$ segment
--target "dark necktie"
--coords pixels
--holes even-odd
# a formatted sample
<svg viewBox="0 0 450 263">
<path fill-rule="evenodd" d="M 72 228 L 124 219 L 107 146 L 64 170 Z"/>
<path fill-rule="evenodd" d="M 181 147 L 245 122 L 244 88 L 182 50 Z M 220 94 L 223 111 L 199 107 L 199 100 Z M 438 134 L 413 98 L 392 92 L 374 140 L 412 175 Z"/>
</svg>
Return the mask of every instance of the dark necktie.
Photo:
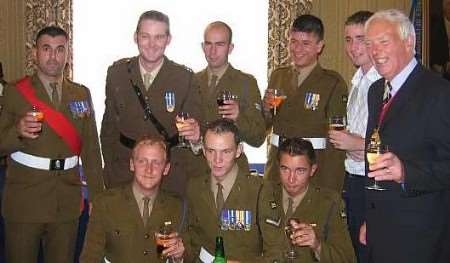
<svg viewBox="0 0 450 263">
<path fill-rule="evenodd" d="M 392 87 L 389 81 L 386 80 L 385 83 L 385 85 L 383 97 L 383 105 L 387 104 L 391 98 L 392 97 L 391 95 Z"/>
<path fill-rule="evenodd" d="M 48 85 L 51 87 L 51 98 L 52 102 L 56 109 L 58 109 L 59 105 L 59 98 L 57 88 L 57 83 L 55 82 L 53 82 Z"/>
<path fill-rule="evenodd" d="M 289 219 L 292 217 L 293 213 L 293 200 L 290 196 L 288 199 L 288 207 L 286 211 L 286 215 L 285 220 L 286 218 L 286 224 L 287 224 Z"/>
<path fill-rule="evenodd" d="M 225 200 L 224 201 L 223 190 L 223 185 L 219 183 L 217 183 L 217 187 L 216 204 L 217 211 L 220 216 L 220 214 L 223 208 Z"/>
<path fill-rule="evenodd" d="M 208 86 L 208 93 L 211 97 L 212 96 L 216 93 L 215 92 L 217 82 L 218 76 L 213 74 L 212 76 L 211 74 L 211 78 Z"/>
<path fill-rule="evenodd" d="M 149 206 L 150 198 L 148 197 L 144 197 L 143 199 L 144 203 L 143 210 L 143 215 L 142 215 L 144 226 L 146 226 L 149 219 Z"/>
</svg>

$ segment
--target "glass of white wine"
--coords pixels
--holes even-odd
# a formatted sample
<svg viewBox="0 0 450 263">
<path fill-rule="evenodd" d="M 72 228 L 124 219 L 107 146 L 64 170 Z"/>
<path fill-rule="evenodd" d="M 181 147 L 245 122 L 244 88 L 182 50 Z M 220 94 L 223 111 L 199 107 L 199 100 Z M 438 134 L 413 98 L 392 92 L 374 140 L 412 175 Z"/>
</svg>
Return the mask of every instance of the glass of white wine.
<svg viewBox="0 0 450 263">
<path fill-rule="evenodd" d="M 366 155 L 369 165 L 375 163 L 377 159 L 380 155 L 389 151 L 389 147 L 386 145 L 379 143 L 372 143 L 372 142 L 368 144 Z M 371 185 L 366 186 L 366 189 L 378 191 L 384 191 L 388 189 L 381 187 L 375 179 L 373 179 L 373 184 Z"/>
<path fill-rule="evenodd" d="M 299 223 L 299 219 L 295 218 L 288 218 L 287 222 L 286 220 L 285 233 L 289 246 L 288 250 L 285 252 L 284 257 L 287 263 L 288 262 L 294 262 L 297 257 L 297 253 L 296 252 L 293 244 L 292 243 L 291 236 L 293 233 L 292 221 L 294 221 L 297 223 Z"/>
<path fill-rule="evenodd" d="M 186 112 L 179 112 L 176 117 L 176 126 L 178 130 L 179 130 L 185 126 L 186 126 L 186 121 L 189 117 L 189 114 Z M 179 136 L 179 142 L 177 146 L 178 147 L 185 148 L 189 147 L 189 145 L 187 141 L 184 137 L 185 136 Z"/>
</svg>

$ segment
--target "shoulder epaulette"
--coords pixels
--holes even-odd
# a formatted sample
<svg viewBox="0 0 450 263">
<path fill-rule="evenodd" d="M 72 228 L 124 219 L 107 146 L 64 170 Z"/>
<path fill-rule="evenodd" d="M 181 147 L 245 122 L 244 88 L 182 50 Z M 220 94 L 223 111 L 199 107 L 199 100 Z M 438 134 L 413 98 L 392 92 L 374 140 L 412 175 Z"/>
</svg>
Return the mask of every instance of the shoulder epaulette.
<svg viewBox="0 0 450 263">
<path fill-rule="evenodd" d="M 188 71 L 189 72 L 194 73 L 194 71 L 190 68 L 185 65 L 177 63 L 172 61 L 172 62 L 175 66 L 180 67 Z"/>
<path fill-rule="evenodd" d="M 130 62 L 132 58 L 123 58 L 121 59 L 120 59 L 114 62 L 113 65 L 124 64 L 124 63 L 128 63 Z"/>
</svg>

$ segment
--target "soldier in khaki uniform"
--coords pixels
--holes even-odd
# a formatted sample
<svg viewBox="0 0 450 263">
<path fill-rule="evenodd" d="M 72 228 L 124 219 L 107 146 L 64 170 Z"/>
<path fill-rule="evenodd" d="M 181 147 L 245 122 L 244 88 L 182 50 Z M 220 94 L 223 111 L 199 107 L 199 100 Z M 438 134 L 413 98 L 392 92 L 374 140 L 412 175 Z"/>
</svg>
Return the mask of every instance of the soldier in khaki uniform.
<svg viewBox="0 0 450 263">
<path fill-rule="evenodd" d="M 232 52 L 234 45 L 232 42 L 232 30 L 225 22 L 217 21 L 209 24 L 206 28 L 204 34 L 204 40 L 202 46 L 208 65 L 205 69 L 196 74 L 200 84 L 200 88 L 201 96 L 204 107 L 206 121 L 210 122 L 222 117 L 234 121 L 238 128 L 242 141 L 254 147 L 258 147 L 264 142 L 265 136 L 265 127 L 264 118 L 262 113 L 261 98 L 256 79 L 251 75 L 236 69 L 228 62 L 228 55 Z M 222 91 L 230 91 L 238 99 L 225 101 L 225 105 L 219 107 L 216 100 L 218 96 Z M 244 152 L 239 159 L 238 164 L 244 169 L 248 169 L 248 161 Z"/>
<path fill-rule="evenodd" d="M 37 66 L 37 73 L 30 77 L 26 77 L 5 89 L 3 111 L 0 117 L 0 154 L 8 154 L 8 163 L 3 202 L 3 214 L 5 221 L 7 262 L 36 262 L 40 244 L 42 240 L 45 261 L 50 263 L 73 262 L 74 252 L 80 212 L 81 188 L 79 169 L 79 157 L 83 165 L 83 172 L 87 178 L 90 199 L 103 190 L 103 183 L 101 177 L 101 158 L 97 132 L 89 89 L 63 78 L 63 70 L 67 62 L 68 50 L 68 34 L 59 27 L 50 26 L 43 29 L 37 34 L 35 47 L 33 51 Z M 32 111 L 33 107 L 44 114 L 43 122 L 38 121 L 38 114 Z"/>
<path fill-rule="evenodd" d="M 166 247 L 162 253 L 164 256 L 173 257 L 178 263 L 182 259 L 185 249 L 182 241 L 177 232 L 184 231 L 183 219 L 185 211 L 182 201 L 178 198 L 164 191 L 160 191 L 160 183 L 167 177 L 170 167 L 168 150 L 163 139 L 159 136 L 146 136 L 139 140 L 134 147 L 129 163 L 130 169 L 134 174 L 132 183 L 106 191 L 95 199 L 87 234 L 80 262 L 85 263 L 101 262 L 104 257 L 111 263 L 131 262 L 135 263 L 154 262 L 166 262 L 159 258 L 156 252 L 155 235 L 164 223 L 170 221 L 174 232 L 170 233 L 170 238 L 167 242 Z"/>
<path fill-rule="evenodd" d="M 322 186 L 341 191 L 343 186 L 344 164 L 345 153 L 335 149 L 327 140 L 328 118 L 335 115 L 345 116 L 346 112 L 347 90 L 345 83 L 339 74 L 333 71 L 322 68 L 318 63 L 318 57 L 324 47 L 323 34 L 323 25 L 320 19 L 311 15 L 301 15 L 294 22 L 290 34 L 289 46 L 292 66 L 277 69 L 271 75 L 264 99 L 264 105 L 267 129 L 274 129 L 270 139 L 271 146 L 269 152 L 268 162 L 266 166 L 265 177 L 277 182 L 279 180 L 278 173 L 278 165 L 276 157 L 277 147 L 285 138 L 296 137 L 302 137 L 311 141 L 317 153 L 320 168 L 313 180 L 317 186 Z M 273 112 L 271 104 L 273 89 L 281 89 L 288 98 L 277 109 L 276 116 Z"/>
<path fill-rule="evenodd" d="M 190 244 L 193 256 L 204 260 L 207 253 L 214 255 L 215 236 L 222 236 L 228 261 L 236 260 L 242 262 L 258 262 L 257 257 L 261 256 L 262 244 L 256 217 L 258 195 L 262 184 L 262 179 L 249 175 L 248 170 L 244 170 L 238 167 L 236 160 L 242 152 L 237 128 L 231 120 L 219 119 L 208 125 L 204 138 L 204 153 L 211 171 L 210 175 L 202 177 L 193 178 L 189 181 L 187 189 L 187 196 L 189 211 L 188 236 L 191 240 Z"/>
<path fill-rule="evenodd" d="M 310 263 L 319 261 L 336 263 L 341 262 L 356 262 L 352 244 L 347 229 L 343 212 L 344 207 L 343 202 L 338 192 L 315 186 L 309 182 L 317 169 L 316 159 L 312 144 L 308 141 L 298 138 L 288 139 L 281 144 L 278 152 L 280 183 L 265 183 L 260 196 L 258 217 L 264 244 L 264 257 L 266 262 L 282 261 L 286 259 L 291 243 L 295 258 L 292 262 Z M 292 233 L 289 240 L 285 234 L 285 226 L 292 227 Z"/>
<path fill-rule="evenodd" d="M 133 179 L 128 167 L 128 159 L 135 140 L 145 134 L 161 134 L 154 121 L 146 117 L 135 90 L 137 88 L 148 105 L 153 115 L 172 138 L 177 136 L 177 129 L 175 125 L 176 114 L 182 111 L 189 113 L 191 117 L 184 128 L 179 133 L 193 143 L 200 141 L 200 130 L 197 120 L 202 120 L 203 111 L 201 105 L 199 91 L 193 72 L 182 66 L 175 63 L 164 56 L 164 52 L 171 39 L 169 28 L 169 18 L 164 14 L 157 11 L 147 11 L 140 16 L 134 38 L 139 50 L 139 56 L 120 60 L 109 67 L 106 82 L 106 95 L 105 108 L 100 135 L 105 166 L 104 171 L 105 185 L 109 188 L 129 183 Z M 180 194 L 184 194 L 186 177 L 194 174 L 195 157 L 190 149 L 173 147 L 171 151 L 172 157 L 172 168 L 169 176 L 164 182 L 161 188 Z M 175 108 L 170 108 L 169 94 L 173 94 L 175 99 Z"/>
</svg>

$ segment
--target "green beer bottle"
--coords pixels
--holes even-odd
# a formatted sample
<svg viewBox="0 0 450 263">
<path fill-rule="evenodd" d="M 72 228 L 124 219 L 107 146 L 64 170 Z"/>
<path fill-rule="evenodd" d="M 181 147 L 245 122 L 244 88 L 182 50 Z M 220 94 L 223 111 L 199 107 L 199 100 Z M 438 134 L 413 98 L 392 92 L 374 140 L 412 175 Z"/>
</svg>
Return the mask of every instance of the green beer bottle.
<svg viewBox="0 0 450 263">
<path fill-rule="evenodd" d="M 216 239 L 215 257 L 213 261 L 213 263 L 226 263 L 227 261 L 225 255 L 224 247 L 223 243 L 223 239 L 221 236 L 217 236 Z"/>
</svg>

